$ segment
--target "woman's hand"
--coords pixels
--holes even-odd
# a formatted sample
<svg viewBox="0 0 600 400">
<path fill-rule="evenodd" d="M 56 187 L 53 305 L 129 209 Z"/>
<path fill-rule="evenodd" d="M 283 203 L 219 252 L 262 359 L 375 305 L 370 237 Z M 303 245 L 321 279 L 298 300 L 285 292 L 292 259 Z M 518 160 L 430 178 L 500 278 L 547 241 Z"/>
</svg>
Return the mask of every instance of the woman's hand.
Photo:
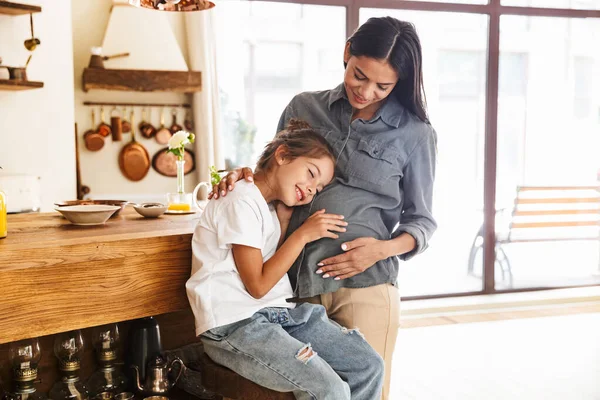
<svg viewBox="0 0 600 400">
<path fill-rule="evenodd" d="M 346 243 L 342 244 L 342 248 L 345 252 L 339 255 L 332 257 L 326 259 L 317 264 L 320 268 L 315 273 L 322 274 L 323 278 L 328 278 L 332 277 L 337 280 L 345 279 L 361 273 L 379 261 L 387 258 L 387 241 L 377 239 L 369 237 L 362 237 Z"/>
<path fill-rule="evenodd" d="M 323 209 L 316 212 L 307 219 L 292 235 L 295 235 L 300 238 L 306 244 L 324 237 L 335 238 L 333 239 L 340 237 L 335 232 L 345 232 L 346 230 L 347 222 L 343 221 L 344 216 L 333 214 L 326 214 L 324 209 Z"/>
<path fill-rule="evenodd" d="M 212 191 L 208 195 L 208 199 L 218 199 L 219 195 L 226 196 L 227 192 L 233 190 L 236 182 L 242 179 L 244 179 L 249 182 L 253 182 L 253 173 L 251 169 L 247 167 L 239 168 L 229 172 L 225 177 L 223 177 L 218 185 L 214 185 Z"/>
</svg>

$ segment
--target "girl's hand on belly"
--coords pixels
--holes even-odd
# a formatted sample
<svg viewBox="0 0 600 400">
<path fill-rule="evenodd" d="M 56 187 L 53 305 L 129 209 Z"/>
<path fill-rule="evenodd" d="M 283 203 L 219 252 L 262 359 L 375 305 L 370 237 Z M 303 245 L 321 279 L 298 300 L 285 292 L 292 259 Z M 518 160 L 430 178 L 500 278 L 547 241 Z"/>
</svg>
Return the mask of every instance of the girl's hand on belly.
<svg viewBox="0 0 600 400">
<path fill-rule="evenodd" d="M 342 244 L 342 249 L 345 253 L 323 260 L 317 264 L 320 268 L 315 273 L 322 274 L 323 278 L 332 278 L 336 280 L 345 279 L 361 273 L 372 266 L 379 261 L 388 258 L 387 245 L 387 241 L 368 237 L 362 237 L 346 243 Z"/>
</svg>

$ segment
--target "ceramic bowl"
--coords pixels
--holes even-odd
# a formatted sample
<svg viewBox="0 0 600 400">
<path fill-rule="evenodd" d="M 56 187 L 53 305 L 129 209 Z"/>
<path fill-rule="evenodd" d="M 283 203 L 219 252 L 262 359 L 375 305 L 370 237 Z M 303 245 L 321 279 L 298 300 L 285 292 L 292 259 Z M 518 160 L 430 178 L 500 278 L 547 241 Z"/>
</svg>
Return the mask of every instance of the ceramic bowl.
<svg viewBox="0 0 600 400">
<path fill-rule="evenodd" d="M 58 207 L 70 206 L 77 205 L 111 205 L 118 206 L 121 208 L 110 217 L 113 218 L 119 215 L 119 214 L 125 207 L 129 203 L 125 200 L 70 200 L 54 203 Z"/>
<path fill-rule="evenodd" d="M 141 215 L 148 218 L 156 218 L 164 214 L 167 209 L 167 206 L 161 203 L 153 203 L 146 203 L 138 204 L 134 205 L 134 209 Z"/>
<path fill-rule="evenodd" d="M 120 206 L 106 205 L 75 205 L 71 206 L 56 207 L 56 211 L 60 212 L 65 218 L 75 225 L 95 225 L 104 224 L 110 217 L 114 213 L 118 210 L 120 210 Z"/>
</svg>

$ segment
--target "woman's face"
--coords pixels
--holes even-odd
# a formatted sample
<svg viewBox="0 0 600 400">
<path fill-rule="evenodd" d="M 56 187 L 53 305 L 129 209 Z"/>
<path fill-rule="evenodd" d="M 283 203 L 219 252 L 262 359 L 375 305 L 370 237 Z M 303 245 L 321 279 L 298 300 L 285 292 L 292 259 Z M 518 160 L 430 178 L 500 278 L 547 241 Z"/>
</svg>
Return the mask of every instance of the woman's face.
<svg viewBox="0 0 600 400">
<path fill-rule="evenodd" d="M 364 56 L 351 56 L 349 49 L 350 44 L 347 43 L 344 56 L 344 60 L 347 64 L 344 77 L 344 85 L 350 102 L 353 108 L 360 110 L 364 110 L 368 108 L 378 107 L 377 103 L 386 98 L 391 92 L 395 86 L 398 80 L 398 74 L 386 60 L 380 60 Z"/>
</svg>

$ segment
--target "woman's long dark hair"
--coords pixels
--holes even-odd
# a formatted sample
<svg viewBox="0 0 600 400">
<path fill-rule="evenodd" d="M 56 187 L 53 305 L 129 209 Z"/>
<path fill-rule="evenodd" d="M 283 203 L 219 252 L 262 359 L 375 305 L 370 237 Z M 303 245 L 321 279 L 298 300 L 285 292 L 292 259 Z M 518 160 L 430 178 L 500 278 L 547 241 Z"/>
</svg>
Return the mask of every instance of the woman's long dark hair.
<svg viewBox="0 0 600 400">
<path fill-rule="evenodd" d="M 390 96 L 395 96 L 403 106 L 424 122 L 429 123 L 426 107 L 426 99 L 423 84 L 422 61 L 422 53 L 420 41 L 413 24 L 390 17 L 382 17 L 380 18 L 371 18 L 357 29 L 348 40 L 350 44 L 349 48 L 351 56 L 363 56 L 388 61 L 400 77 Z"/>
</svg>

